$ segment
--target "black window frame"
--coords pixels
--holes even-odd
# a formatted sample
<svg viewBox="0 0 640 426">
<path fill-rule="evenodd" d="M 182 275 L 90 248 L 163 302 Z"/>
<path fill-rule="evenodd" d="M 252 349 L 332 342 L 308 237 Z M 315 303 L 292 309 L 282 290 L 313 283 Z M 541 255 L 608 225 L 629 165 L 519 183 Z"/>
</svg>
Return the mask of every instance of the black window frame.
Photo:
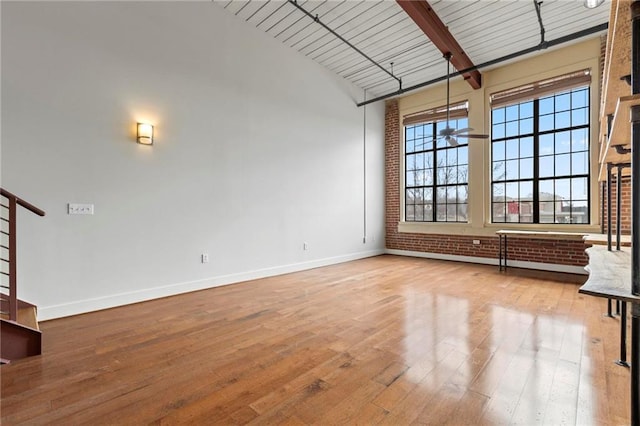
<svg viewBox="0 0 640 426">
<path fill-rule="evenodd" d="M 490 192 L 490 209 L 491 223 L 502 224 L 516 223 L 523 224 L 568 225 L 589 225 L 591 221 L 591 136 L 591 86 L 587 84 L 505 106 L 491 107 L 491 126 L 492 130 L 490 164 L 491 181 Z M 507 179 L 507 157 L 507 142 L 531 138 L 533 146 L 532 178 L 522 178 L 521 169 L 517 169 L 520 177 Z M 519 126 L 522 119 L 520 112 L 521 105 L 533 103 L 532 132 L 520 133 L 520 126 L 517 134 L 507 136 L 506 127 L 507 120 L 506 109 L 510 106 L 518 106 L 518 117 L 515 121 Z M 550 200 L 541 200 L 541 184 L 545 183 L 554 185 L 563 179 L 569 182 L 569 200 L 558 201 L 559 196 L 555 185 Z M 570 118 L 569 126 L 557 127 L 555 121 L 552 129 L 540 129 L 541 117 L 551 116 L 555 120 L 555 114 L 567 114 Z M 496 179 L 496 164 L 502 161 L 494 155 L 497 146 L 502 143 L 505 145 L 505 178 Z M 531 182 L 531 220 L 523 220 L 523 209 L 528 201 L 520 192 L 526 182 Z M 517 205 L 511 207 L 507 195 L 507 184 L 519 184 Z M 556 152 L 558 143 L 556 135 L 569 133 L 569 152 Z M 557 175 L 557 157 L 569 155 L 569 173 Z M 586 179 L 585 188 L 586 200 L 573 196 L 573 184 L 579 180 Z M 573 173 L 573 154 L 583 155 L 586 162 L 583 173 Z M 581 132 L 585 134 L 586 148 L 573 151 L 573 136 Z M 542 155 L 541 150 L 542 139 L 547 140 L 551 135 L 555 139 L 553 153 Z M 572 115 L 574 111 L 586 110 L 586 123 L 574 125 Z M 553 203 L 552 221 L 547 221 L 548 213 L 543 215 L 545 220 L 541 220 L 542 203 Z M 586 106 L 573 106 L 573 93 L 585 92 Z M 570 102 L 569 110 L 557 110 L 557 98 L 568 95 Z M 546 102 L 553 97 L 554 109 L 549 113 L 541 114 L 540 105 L 542 101 Z M 495 187 L 504 183 L 503 201 L 496 201 Z M 494 126 L 505 123 L 505 136 L 496 137 Z M 502 108 L 505 112 L 505 121 L 495 123 L 495 113 Z M 553 174 L 547 174 L 548 164 L 541 164 L 542 158 L 546 160 L 550 158 L 554 164 Z M 517 209 L 518 221 L 510 220 L 509 216 L 517 214 L 509 211 Z M 521 157 L 521 143 L 516 159 L 520 162 L 527 157 Z M 501 210 L 503 220 L 496 220 L 496 212 Z M 585 217 L 585 222 L 573 221 L 581 216 Z M 568 215 L 564 208 L 567 202 Z M 586 203 L 586 207 L 575 205 Z M 566 217 L 570 220 L 559 220 Z M 558 212 L 558 205 L 562 208 Z M 495 207 L 502 204 L 501 208 Z"/>
<path fill-rule="evenodd" d="M 408 223 L 469 223 L 469 204 L 468 200 L 469 174 L 469 155 L 467 139 L 459 138 L 457 146 L 452 146 L 442 138 L 438 138 L 438 132 L 448 124 L 445 119 L 423 123 L 404 125 L 404 221 Z M 423 142 L 424 149 L 407 150 L 410 141 L 415 142 L 420 138 L 408 138 L 409 128 L 415 132 L 419 126 L 423 128 L 423 140 L 432 140 L 430 149 L 427 142 Z M 424 155 L 432 153 L 433 162 L 430 167 L 423 166 L 419 169 L 411 169 L 408 160 L 411 155 Z M 408 172 L 416 172 L 430 170 L 430 176 L 425 174 L 422 185 L 415 182 L 419 179 L 414 178 L 414 185 L 408 185 Z M 468 126 L 468 119 L 466 115 L 458 118 L 451 118 L 448 123 L 449 126 L 456 129 Z M 451 167 L 455 167 L 455 181 L 440 183 L 443 178 L 448 180 L 453 172 Z M 416 195 L 422 190 L 422 203 L 415 203 Z M 460 162 L 460 153 L 463 149 L 466 162 Z M 455 165 L 448 162 L 449 156 L 453 157 L 455 152 Z M 409 191 L 414 191 L 414 202 L 410 202 Z M 417 206 L 421 206 L 423 215 L 417 215 Z M 461 203 L 460 190 L 464 191 L 464 202 Z M 455 202 L 450 202 L 450 197 L 455 191 Z M 425 127 L 430 129 L 429 136 L 426 136 Z M 450 214 L 451 207 L 455 207 L 455 214 Z M 444 205 L 444 213 L 439 215 L 439 211 Z M 414 212 L 412 216 L 408 213 L 412 206 Z M 444 153 L 444 164 L 437 165 L 442 160 Z M 464 180 L 460 179 L 461 173 L 465 176 Z M 444 203 L 440 194 L 444 192 Z M 431 197 L 424 196 L 430 191 Z M 431 209 L 427 209 L 427 205 L 431 205 Z M 450 216 L 456 218 L 449 220 Z M 431 203 L 427 202 L 430 197 Z M 444 175 L 438 173 L 443 171 Z"/>
</svg>

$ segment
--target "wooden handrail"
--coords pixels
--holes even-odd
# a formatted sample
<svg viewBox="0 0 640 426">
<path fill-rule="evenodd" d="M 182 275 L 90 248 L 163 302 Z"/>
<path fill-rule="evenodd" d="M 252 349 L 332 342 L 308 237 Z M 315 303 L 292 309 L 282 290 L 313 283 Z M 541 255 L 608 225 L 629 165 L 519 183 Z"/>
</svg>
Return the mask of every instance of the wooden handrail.
<svg viewBox="0 0 640 426">
<path fill-rule="evenodd" d="M 9 319 L 12 321 L 17 321 L 17 310 L 18 306 L 17 293 L 17 252 L 16 247 L 17 237 L 16 233 L 17 229 L 16 223 L 17 219 L 17 206 L 21 206 L 39 216 L 45 216 L 45 212 L 10 192 L 0 187 L 0 195 L 4 197 L 8 200 L 8 226 L 9 230 L 6 234 L 8 238 L 9 264 L 8 272 L 9 278 Z"/>
<path fill-rule="evenodd" d="M 0 187 L 0 195 L 1 195 L 9 199 L 15 199 L 17 205 L 19 205 L 39 216 L 45 216 L 45 212 L 28 202 L 24 200 L 10 192 Z"/>
</svg>

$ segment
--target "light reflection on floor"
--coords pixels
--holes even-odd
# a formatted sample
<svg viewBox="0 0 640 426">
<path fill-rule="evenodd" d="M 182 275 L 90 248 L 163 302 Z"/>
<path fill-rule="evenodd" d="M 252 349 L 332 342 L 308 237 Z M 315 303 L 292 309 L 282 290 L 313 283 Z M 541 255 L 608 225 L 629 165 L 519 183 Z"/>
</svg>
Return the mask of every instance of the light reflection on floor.
<svg viewBox="0 0 640 426">
<path fill-rule="evenodd" d="M 403 341 L 403 358 L 410 367 L 403 377 L 425 393 L 437 394 L 442 392 L 459 397 L 459 403 L 463 405 L 465 396 L 472 392 L 488 399 L 483 419 L 494 424 L 552 424 L 556 415 L 558 421 L 569 418 L 576 420 L 576 407 L 592 407 L 591 383 L 579 383 L 589 379 L 590 360 L 582 354 L 585 327 L 581 318 L 573 320 L 567 315 L 544 312 L 532 312 L 474 299 L 473 293 L 467 298 L 418 291 L 412 287 L 405 291 L 406 308 L 404 312 L 405 337 Z M 586 390 L 579 394 L 580 387 Z M 583 400 L 578 405 L 578 396 Z"/>
</svg>

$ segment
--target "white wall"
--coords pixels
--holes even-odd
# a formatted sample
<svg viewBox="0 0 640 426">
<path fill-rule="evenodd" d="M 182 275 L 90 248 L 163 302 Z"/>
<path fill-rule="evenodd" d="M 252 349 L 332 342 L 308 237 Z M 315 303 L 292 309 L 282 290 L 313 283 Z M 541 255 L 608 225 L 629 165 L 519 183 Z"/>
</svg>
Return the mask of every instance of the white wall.
<svg viewBox="0 0 640 426">
<path fill-rule="evenodd" d="M 369 105 L 366 110 L 366 193 L 368 241 L 363 243 L 364 203 L 364 109 L 354 106 L 362 94 L 308 59 L 209 2 L 1 2 L 2 93 L 1 185 L 46 211 L 44 219 L 21 211 L 19 218 L 19 297 L 38 305 L 41 320 L 177 293 L 382 253 L 384 245 L 384 105 Z M 136 120 L 156 124 L 156 142 L 152 148 L 134 143 Z M 94 216 L 67 215 L 68 202 L 95 204 Z M 210 253 L 211 263 L 200 264 L 200 253 Z"/>
</svg>

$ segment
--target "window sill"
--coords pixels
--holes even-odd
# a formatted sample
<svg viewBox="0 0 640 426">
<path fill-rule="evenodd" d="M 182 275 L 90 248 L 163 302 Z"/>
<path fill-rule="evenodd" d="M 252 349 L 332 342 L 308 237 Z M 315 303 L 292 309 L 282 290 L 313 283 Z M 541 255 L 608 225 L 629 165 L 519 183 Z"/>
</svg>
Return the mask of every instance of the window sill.
<svg viewBox="0 0 640 426">
<path fill-rule="evenodd" d="M 600 225 L 574 225 L 532 224 L 506 223 L 492 223 L 474 227 L 471 223 L 435 223 L 413 222 L 399 222 L 397 230 L 401 233 L 435 234 L 458 235 L 483 236 L 495 236 L 496 231 L 501 230 L 518 230 L 541 231 L 568 232 L 591 234 L 596 233 L 600 233 Z"/>
</svg>

